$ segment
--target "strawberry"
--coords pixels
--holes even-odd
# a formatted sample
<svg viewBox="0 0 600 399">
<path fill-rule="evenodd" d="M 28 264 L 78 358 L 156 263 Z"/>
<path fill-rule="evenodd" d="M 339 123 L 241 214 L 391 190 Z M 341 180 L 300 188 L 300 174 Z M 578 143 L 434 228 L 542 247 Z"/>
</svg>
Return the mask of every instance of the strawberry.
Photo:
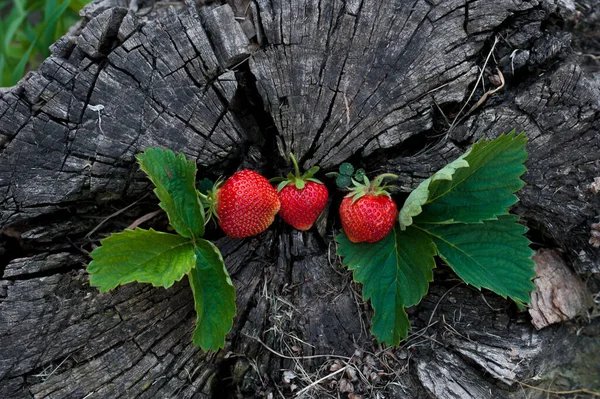
<svg viewBox="0 0 600 399">
<path fill-rule="evenodd" d="M 219 188 L 218 184 L 209 195 L 212 204 L 213 212 L 216 216 L 220 227 L 227 235 L 233 238 L 243 238 L 259 234 L 266 230 L 273 221 L 280 208 L 280 202 L 276 191 L 265 177 L 251 170 L 243 170 L 235 173 Z"/>
<path fill-rule="evenodd" d="M 365 185 L 354 181 L 354 186 L 351 191 L 342 201 L 340 208 L 340 215 L 343 230 L 350 241 L 354 243 L 365 242 L 373 243 L 382 239 L 390 232 L 394 225 L 398 212 L 396 205 L 386 190 L 389 186 L 380 187 L 383 179 L 387 177 L 391 177 L 396 178 L 397 176 L 390 174 L 382 174 L 374 179 L 372 184 L 365 175 Z"/>
<path fill-rule="evenodd" d="M 278 194 L 281 204 L 281 209 L 279 214 L 284 221 L 299 230 L 305 231 L 310 229 L 327 204 L 328 198 L 328 191 L 324 184 L 312 176 L 320 169 L 316 165 L 308 170 L 304 175 L 300 175 L 298 164 L 293 154 L 289 154 L 295 168 L 295 175 L 291 173 L 287 175 L 287 179 L 277 178 L 272 180 L 283 180 L 278 187 Z"/>
</svg>

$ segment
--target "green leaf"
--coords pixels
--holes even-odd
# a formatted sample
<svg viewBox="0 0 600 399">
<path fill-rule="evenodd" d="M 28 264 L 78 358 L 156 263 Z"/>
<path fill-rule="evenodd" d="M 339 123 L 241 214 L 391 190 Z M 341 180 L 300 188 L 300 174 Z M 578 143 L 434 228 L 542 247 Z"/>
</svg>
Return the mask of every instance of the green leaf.
<svg viewBox="0 0 600 399">
<path fill-rule="evenodd" d="M 286 186 L 291 183 L 289 180 L 285 180 L 281 182 L 280 182 L 277 187 L 277 191 L 278 193 Z"/>
<path fill-rule="evenodd" d="M 199 199 L 195 186 L 196 164 L 192 161 L 187 161 L 183 153 L 176 155 L 170 150 L 165 150 L 157 148 L 151 148 L 137 156 L 141 169 L 145 172 L 156 187 L 154 191 L 160 201 L 160 207 L 166 211 L 171 225 L 182 236 L 196 239 L 204 235 L 205 216 L 203 207 Z"/>
<path fill-rule="evenodd" d="M 414 190 L 410 193 L 399 213 L 399 218 L 400 226 L 402 230 L 413 223 L 413 218 L 423 212 L 422 206 L 426 204 L 430 196 L 430 192 L 429 187 L 438 180 L 452 180 L 452 175 L 460 168 L 468 168 L 469 166 L 468 162 L 463 159 L 466 154 L 460 157 L 446 166 L 424 181 Z"/>
<path fill-rule="evenodd" d="M 194 248 L 189 240 L 177 235 L 137 228 L 136 230 L 127 230 L 113 235 L 101 241 L 101 246 L 92 251 L 91 255 L 93 259 L 86 269 L 91 275 L 90 284 L 100 288 L 101 293 L 106 292 L 122 284 L 133 282 L 150 283 L 155 286 L 170 287 L 175 281 L 179 281 L 194 265 Z"/>
<path fill-rule="evenodd" d="M 320 169 L 320 167 L 318 166 L 312 166 L 309 170 L 302 175 L 303 180 L 308 180 L 308 179 L 313 177 Z"/>
<path fill-rule="evenodd" d="M 336 186 L 343 189 L 349 187 L 352 182 L 350 177 L 348 176 L 342 175 L 338 175 L 336 179 Z"/>
<path fill-rule="evenodd" d="M 529 247 L 530 242 L 523 234 L 528 230 L 517 222 L 517 217 L 513 215 L 502 215 L 496 220 L 485 221 L 481 223 L 465 224 L 461 223 L 433 225 L 416 225 L 417 228 L 425 228 L 437 247 L 439 256 L 467 283 L 479 288 L 487 288 L 504 297 L 511 297 L 519 306 L 529 303 L 529 294 L 535 287 L 531 280 L 535 274 L 534 268 L 535 264 L 531 258 L 533 252 Z"/>
<path fill-rule="evenodd" d="M 352 176 L 354 172 L 354 168 L 352 164 L 345 162 L 340 165 L 339 170 L 340 174 L 351 177 Z"/>
<path fill-rule="evenodd" d="M 217 350 L 224 347 L 226 333 L 231 329 L 236 311 L 235 298 L 235 291 L 226 269 L 220 252 L 213 244 L 208 241 L 201 239 L 196 242 L 196 267 L 192 268 L 188 275 L 194 298 L 197 317 L 196 327 L 193 334 L 193 343 L 205 350 Z"/>
<path fill-rule="evenodd" d="M 365 169 L 361 168 L 357 170 L 354 175 L 354 179 L 358 181 L 362 181 L 366 175 Z"/>
<path fill-rule="evenodd" d="M 10 1 L 0 1 L 0 31 L 4 34 L 0 35 L 0 86 L 11 86 L 17 83 L 26 71 L 36 69 L 40 62 L 50 54 L 48 47 L 60 37 L 79 19 L 78 10 L 89 1 L 53 0 L 14 0 Z"/>
<path fill-rule="evenodd" d="M 525 150 L 526 138 L 523 134 L 515 135 L 514 131 L 507 135 L 503 135 L 493 140 L 484 139 L 475 144 L 472 149 L 419 185 L 409 196 L 399 214 L 400 225 L 404 228 L 413 222 L 413 218 L 420 223 L 446 223 L 453 222 L 478 223 L 484 220 L 493 220 L 498 215 L 508 214 L 508 208 L 519 200 L 515 194 L 524 184 L 520 177 L 526 169 L 523 163 L 528 158 Z"/>
<path fill-rule="evenodd" d="M 427 292 L 429 283 L 433 278 L 432 270 L 435 266 L 434 256 L 436 252 L 435 246 L 429 237 L 418 229 L 411 227 L 404 231 L 396 228 L 381 241 L 374 243 L 351 243 L 343 233 L 335 237 L 339 244 L 338 254 L 343 257 L 342 263 L 353 272 L 354 280 L 363 285 L 363 298 L 371 301 L 374 311 L 372 330 L 379 342 L 384 342 L 389 345 L 398 345 L 401 339 L 406 339 L 410 325 L 404 307 L 416 305 Z"/>
</svg>

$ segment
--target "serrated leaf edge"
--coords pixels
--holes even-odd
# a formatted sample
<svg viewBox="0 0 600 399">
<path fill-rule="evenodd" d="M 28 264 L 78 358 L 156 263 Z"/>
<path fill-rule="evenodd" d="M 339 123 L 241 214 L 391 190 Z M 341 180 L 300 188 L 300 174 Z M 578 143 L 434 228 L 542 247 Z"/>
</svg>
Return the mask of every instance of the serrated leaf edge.
<svg viewBox="0 0 600 399">
<path fill-rule="evenodd" d="M 100 246 L 93 250 L 90 254 L 92 261 L 87 265 L 86 269 L 90 275 L 89 285 L 98 288 L 101 294 L 109 291 L 119 286 L 133 283 L 150 284 L 154 287 L 170 288 L 175 282 L 180 282 L 187 273 L 188 272 L 182 274 L 179 278 L 175 279 L 169 284 L 164 285 L 162 284 L 155 284 L 154 282 L 148 281 L 134 280 L 126 283 L 120 282 L 113 286 L 108 288 L 103 288 L 99 285 L 94 283 L 95 272 L 90 271 L 90 267 L 97 261 L 94 257 L 94 252 L 103 248 L 106 241 L 114 237 L 140 231 L 156 233 L 185 238 L 181 236 L 173 234 L 157 231 L 151 228 L 147 230 L 138 227 L 133 230 L 126 230 L 118 233 L 114 233 L 100 241 Z M 169 252 L 186 245 L 194 246 L 190 240 L 187 240 L 165 252 Z M 139 265 L 141 266 L 150 261 L 147 261 Z M 131 240 L 138 240 L 135 238 L 131 238 Z M 194 252 L 194 262 L 195 260 L 195 250 Z"/>
<path fill-rule="evenodd" d="M 456 170 L 466 167 L 470 167 L 468 162 L 465 158 L 469 156 L 472 151 L 482 148 L 495 141 L 507 140 L 507 146 L 518 140 L 527 142 L 527 138 L 523 132 L 516 134 L 516 130 L 514 129 L 508 133 L 500 135 L 494 139 L 484 138 L 473 144 L 471 148 L 454 161 L 445 166 L 420 184 L 410 193 L 405 202 L 398 215 L 401 230 L 404 230 L 413 223 L 413 217 L 417 216 L 423 212 L 422 206 L 435 200 L 448 193 L 448 191 L 435 198 L 429 198 L 429 188 L 431 183 L 438 180 L 452 180 Z M 519 188 L 513 192 L 515 202 L 519 199 L 514 193 L 524 186 L 524 181 L 519 178 L 521 183 Z M 506 212 L 495 215 L 496 216 L 508 214 L 508 209 Z M 527 170 L 523 163 L 523 171 L 520 176 Z M 449 220 L 445 223 L 453 223 L 455 220 Z M 465 180 L 472 175 L 467 175 L 461 182 Z M 485 165 L 492 160 L 487 159 Z M 526 151 L 524 162 L 528 155 Z M 497 217 L 493 217 L 488 220 L 493 220 Z"/>
<path fill-rule="evenodd" d="M 442 237 L 431 232 L 422 226 L 417 224 L 413 226 L 431 237 L 434 237 L 463 254 L 474 262 L 480 265 L 483 270 L 487 270 L 488 268 L 475 259 L 463 250 Z M 519 307 L 528 305 L 530 301 L 523 301 L 519 298 L 499 293 L 494 289 L 483 284 L 474 284 L 466 282 L 461 278 L 464 283 L 480 290 L 484 288 L 505 299 L 509 298 L 515 302 Z M 439 251 L 436 245 L 436 255 L 447 265 L 454 270 L 454 268 L 451 263 L 444 254 Z M 536 274 L 534 267 L 531 268 L 531 277 L 527 280 L 531 282 L 531 290 L 529 294 L 536 288 L 532 281 Z M 523 235 L 528 231 L 527 227 L 519 223 L 516 218 L 511 222 L 523 228 L 521 236 L 527 238 Z M 529 248 L 530 255 L 529 257 L 532 267 L 535 262 L 531 258 L 535 252 Z M 473 223 L 455 223 L 458 224 L 462 224 L 466 226 Z"/>
<path fill-rule="evenodd" d="M 456 170 L 462 168 L 468 168 L 469 164 L 464 158 L 470 151 L 470 150 L 435 173 L 429 178 L 420 183 L 409 195 L 399 213 L 398 218 L 401 230 L 405 230 L 408 226 L 412 225 L 414 217 L 422 213 L 422 206 L 428 202 L 429 198 L 429 187 L 432 182 L 440 180 L 452 180 L 452 177 Z"/>
<path fill-rule="evenodd" d="M 393 342 L 388 342 L 382 338 L 373 330 L 375 315 L 381 312 L 381 310 L 377 310 L 373 305 L 372 299 L 373 295 L 365 292 L 364 287 L 364 283 L 356 279 L 354 271 L 360 268 L 360 265 L 350 266 L 353 264 L 343 263 L 346 256 L 340 253 L 339 250 L 335 253 L 342 259 L 341 264 L 349 270 L 352 271 L 352 278 L 354 282 L 362 286 L 362 296 L 365 301 L 370 301 L 374 312 L 371 322 L 372 324 L 371 333 L 375 336 L 378 343 L 384 343 L 391 346 L 398 346 L 400 341 L 406 339 L 411 326 L 410 321 L 406 312 L 406 308 L 418 305 L 427 293 L 426 291 L 418 301 L 409 305 L 400 305 L 400 311 L 407 321 L 408 329 L 404 332 L 400 331 L 398 334 L 399 338 L 394 340 Z M 433 261 L 434 265 L 432 269 L 435 268 L 435 257 L 438 253 L 437 247 L 433 241 L 429 239 L 428 245 L 429 255 Z M 400 259 L 400 252 L 398 248 L 398 241 L 396 229 L 393 229 L 389 234 L 394 234 L 393 241 L 394 242 L 393 249 L 396 258 Z M 340 237 L 345 237 L 345 234 L 342 232 L 335 237 L 335 240 L 339 245 L 340 241 Z M 433 272 L 428 280 L 427 278 L 427 287 L 433 280 Z M 396 267 L 396 276 L 395 281 L 399 281 L 397 276 L 399 267 Z M 361 245 L 374 245 L 378 243 L 371 244 L 365 243 L 361 243 Z M 347 236 L 345 239 L 348 241 Z"/>
<path fill-rule="evenodd" d="M 164 156 L 170 158 L 172 157 L 175 162 L 182 162 L 189 168 L 193 169 L 194 182 L 191 188 L 197 193 L 195 178 L 197 171 L 197 167 L 196 163 L 186 158 L 185 154 L 181 152 L 176 155 L 171 149 L 164 149 L 156 147 L 152 147 L 147 149 L 142 153 L 136 155 L 136 160 L 137 160 L 141 170 L 146 174 L 149 180 L 153 183 L 155 187 L 153 191 L 159 200 L 159 207 L 164 210 L 167 215 L 171 226 L 175 228 L 172 218 L 173 216 L 177 217 L 186 230 L 185 232 L 177 232 L 182 236 L 186 238 L 200 238 L 203 234 L 204 227 L 202 227 L 202 233 L 197 236 L 196 235 L 190 226 L 188 226 L 183 215 L 176 211 L 174 216 L 173 214 L 167 211 L 167 206 L 160 198 L 159 192 L 164 190 L 166 194 L 172 197 L 171 193 L 165 189 L 160 189 L 155 179 L 151 174 L 148 168 L 144 166 L 145 157 L 148 152 L 153 152 L 160 153 Z M 201 225 L 204 226 L 207 222 L 203 204 L 199 196 L 197 194 L 197 202 L 200 210 L 200 214 L 204 221 Z"/>
<path fill-rule="evenodd" d="M 201 239 L 202 241 L 208 244 L 216 254 L 222 266 L 227 284 L 231 286 L 233 290 L 234 304 L 234 311 L 230 318 L 228 318 L 227 323 L 222 326 L 225 331 L 225 335 L 222 336 L 217 346 L 205 347 L 202 346 L 196 333 L 202 317 L 197 313 L 196 304 L 196 295 L 192 286 L 191 278 L 193 278 L 191 273 L 198 268 L 195 266 L 187 273 L 190 280 L 190 288 L 194 297 L 194 309 L 196 312 L 196 321 L 194 329 L 192 333 L 192 340 L 194 345 L 200 347 L 203 351 L 211 350 L 216 351 L 224 347 L 226 335 L 232 328 L 234 318 L 237 312 L 237 307 L 235 303 L 236 296 L 235 289 L 221 253 L 217 246 L 210 241 Z M 195 245 L 194 256 L 197 263 L 197 257 L 198 249 Z"/>
</svg>

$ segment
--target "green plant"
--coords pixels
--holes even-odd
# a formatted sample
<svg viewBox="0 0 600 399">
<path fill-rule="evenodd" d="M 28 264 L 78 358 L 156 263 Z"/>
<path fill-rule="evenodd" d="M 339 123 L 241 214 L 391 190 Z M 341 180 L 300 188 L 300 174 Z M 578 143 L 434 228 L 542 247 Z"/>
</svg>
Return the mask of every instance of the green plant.
<svg viewBox="0 0 600 399">
<path fill-rule="evenodd" d="M 359 182 L 363 182 L 365 175 L 365 170 L 361 168 L 355 171 L 354 166 L 347 162 L 343 162 L 339 167 L 339 172 L 330 172 L 326 174 L 327 177 L 336 177 L 336 185 L 338 188 L 345 189 L 349 187 L 352 183 L 352 179 Z"/>
<path fill-rule="evenodd" d="M 26 71 L 34 69 L 44 59 L 50 54 L 49 47 L 59 38 L 76 22 L 80 19 L 78 11 L 91 0 L 0 0 L 0 25 L 0 30 L 3 34 L 0 43 L 0 86 L 4 87 L 14 85 L 22 78 Z"/>
<path fill-rule="evenodd" d="M 154 191 L 160 201 L 160 206 L 167 214 L 170 224 L 178 234 L 171 234 L 138 228 L 115 234 L 101 241 L 101 245 L 91 253 L 92 261 L 88 266 L 88 271 L 91 275 L 90 284 L 100 288 L 100 292 L 105 292 L 119 285 L 137 281 L 167 288 L 187 275 L 194 298 L 197 317 L 193 340 L 194 344 L 205 350 L 223 348 L 226 333 L 230 330 L 236 310 L 235 303 L 235 291 L 228 274 L 221 254 L 215 245 L 203 238 L 205 227 L 205 211 L 195 186 L 196 164 L 192 161 L 187 161 L 183 153 L 176 156 L 171 150 L 149 149 L 138 156 L 138 162 L 156 187 Z"/>
<path fill-rule="evenodd" d="M 466 153 L 420 184 L 409 196 L 399 213 L 399 225 L 380 242 L 353 244 L 343 233 L 337 236 L 338 252 L 344 265 L 353 272 L 354 279 L 363 285 L 362 293 L 365 300 L 370 300 L 374 309 L 372 331 L 379 341 L 391 345 L 396 345 L 407 336 L 410 324 L 404 308 L 418 304 L 426 293 L 436 265 L 434 256 L 438 256 L 455 271 L 457 275 L 467 283 L 477 288 L 487 288 L 504 297 L 510 297 L 521 307 L 529 302 L 529 294 L 533 289 L 534 265 L 528 239 L 524 235 L 526 228 L 518 223 L 516 216 L 509 214 L 508 209 L 519 200 L 515 194 L 524 184 L 520 177 L 525 171 L 524 162 L 528 156 L 525 150 L 526 139 L 523 134 L 517 135 L 513 132 L 493 140 L 483 140 L 477 143 Z"/>
<path fill-rule="evenodd" d="M 520 177 L 524 171 L 526 137 L 513 131 L 494 140 L 480 140 L 466 153 L 420 184 L 407 198 L 396 219 L 395 212 L 391 220 L 392 231 L 377 242 L 352 243 L 344 233 L 336 237 L 342 264 L 352 271 L 355 280 L 363 285 L 363 297 L 371 302 L 374 309 L 372 332 L 380 342 L 395 346 L 407 336 L 410 324 L 404 308 L 416 305 L 424 297 L 432 280 L 436 255 L 450 266 L 465 282 L 477 288 L 487 288 L 504 297 L 509 297 L 522 307 L 529 302 L 529 294 L 533 289 L 534 267 L 525 228 L 507 210 L 519 200 L 515 194 L 524 184 Z M 196 190 L 196 164 L 169 150 L 149 149 L 137 157 L 140 165 L 156 187 L 155 192 L 177 235 L 143 229 L 127 230 L 104 239 L 91 255 L 93 259 L 88 267 L 91 285 L 99 287 L 102 293 L 133 281 L 149 283 L 167 288 L 187 274 L 194 296 L 197 320 L 192 342 L 205 350 L 222 348 L 235 314 L 235 293 L 219 250 L 210 242 L 202 239 L 206 218 L 204 208 L 216 208 L 208 199 L 218 196 L 213 191 L 205 195 Z M 334 176 L 356 177 L 353 166 L 346 164 Z M 198 184 L 208 191 L 211 183 L 205 179 Z M 379 184 L 387 175 L 374 179 Z M 359 176 L 367 182 L 362 171 Z"/>
</svg>

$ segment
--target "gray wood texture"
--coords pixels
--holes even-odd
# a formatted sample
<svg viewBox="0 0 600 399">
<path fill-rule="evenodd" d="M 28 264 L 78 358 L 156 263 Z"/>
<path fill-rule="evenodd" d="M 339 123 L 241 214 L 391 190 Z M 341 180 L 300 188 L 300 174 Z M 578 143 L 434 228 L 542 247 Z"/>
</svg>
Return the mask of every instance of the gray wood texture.
<svg viewBox="0 0 600 399">
<path fill-rule="evenodd" d="M 369 333 L 370 307 L 361 301 L 359 288 L 336 259 L 333 234 L 338 225 L 336 208 L 343 194 L 337 191 L 317 230 L 297 233 L 278 220 L 265 234 L 245 240 L 225 239 L 213 226 L 207 233 L 222 251 L 237 292 L 237 315 L 223 351 L 204 353 L 190 344 L 195 318 L 192 295 L 185 280 L 166 290 L 133 283 L 102 295 L 88 284 L 86 253 L 111 232 L 119 231 L 158 207 L 149 184 L 135 164 L 134 155 L 153 145 L 174 149 L 197 161 L 200 176 L 216 177 L 249 167 L 273 177 L 288 171 L 285 155 L 292 150 L 304 166 L 319 164 L 328 172 L 347 159 L 375 174 L 383 169 L 400 175 L 402 187 L 413 188 L 484 135 L 491 138 L 515 128 L 529 136 L 526 184 L 516 208 L 536 247 L 558 250 L 599 302 L 600 250 L 590 243 L 592 224 L 599 222 L 600 196 L 594 183 L 600 175 L 600 73 L 597 59 L 589 55 L 600 48 L 586 32 L 599 23 L 598 1 L 579 2 L 546 0 L 330 0 L 232 0 L 228 2 L 168 2 L 99 0 L 84 9 L 83 22 L 52 47 L 53 54 L 15 87 L 0 90 L 0 398 L 251 398 L 304 397 L 397 398 L 546 398 L 545 388 L 585 397 L 600 387 L 600 323 L 593 313 L 537 331 L 528 316 L 500 297 L 465 286 L 441 264 L 427 297 L 408 312 L 414 329 L 400 348 L 379 347 Z M 505 86 L 470 111 L 485 92 L 498 86 L 501 74 Z M 166 229 L 166 218 L 160 215 L 143 225 Z"/>
</svg>

